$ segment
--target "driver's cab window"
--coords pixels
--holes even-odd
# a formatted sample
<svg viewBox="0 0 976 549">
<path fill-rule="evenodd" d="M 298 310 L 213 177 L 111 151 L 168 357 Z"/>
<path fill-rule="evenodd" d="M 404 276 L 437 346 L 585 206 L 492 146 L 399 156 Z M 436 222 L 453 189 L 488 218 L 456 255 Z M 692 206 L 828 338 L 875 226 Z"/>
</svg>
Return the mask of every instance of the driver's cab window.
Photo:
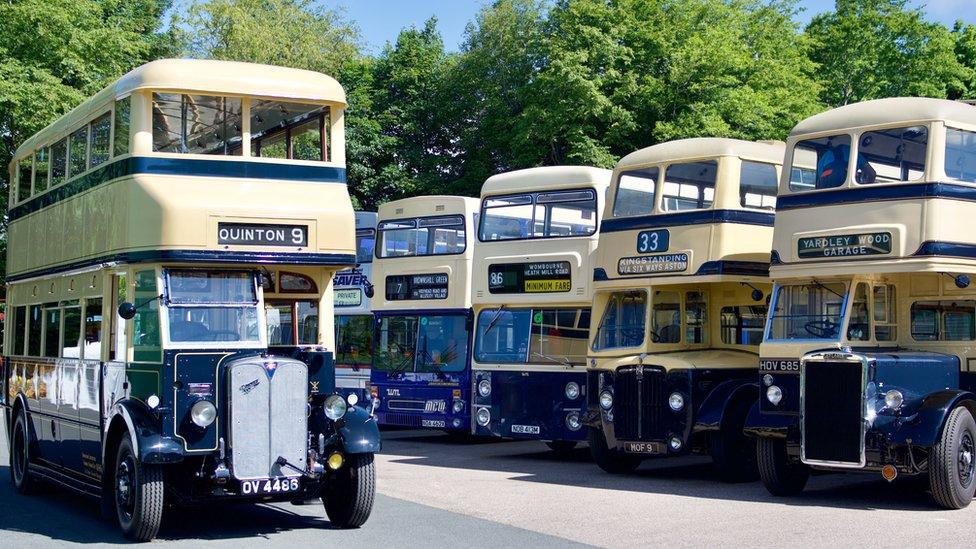
<svg viewBox="0 0 976 549">
<path fill-rule="evenodd" d="M 872 339 L 872 332 L 876 341 L 892 341 L 896 338 L 895 295 L 895 289 L 893 285 L 883 284 L 872 285 L 865 282 L 857 283 L 851 306 L 851 312 L 847 332 L 849 341 L 868 341 Z"/>
<path fill-rule="evenodd" d="M 672 343 L 680 343 L 681 331 L 681 312 L 680 293 L 672 291 L 655 291 L 652 307 L 652 324 L 651 328 L 655 343 L 667 344 Z"/>
<path fill-rule="evenodd" d="M 705 294 L 702 292 L 686 292 L 685 299 L 685 342 L 689 344 L 702 344 L 707 343 L 707 333 L 706 326 L 707 304 Z"/>
<path fill-rule="evenodd" d="M 876 341 L 894 341 L 897 336 L 896 321 L 897 323 L 896 310 L 896 295 L 895 286 L 890 284 L 884 284 L 873 286 L 873 309 L 874 333 Z"/>
<path fill-rule="evenodd" d="M 851 307 L 850 319 L 848 325 L 847 335 L 849 340 L 854 341 L 866 341 L 870 339 L 870 318 L 868 300 L 868 284 L 862 282 L 856 285 Z"/>
</svg>

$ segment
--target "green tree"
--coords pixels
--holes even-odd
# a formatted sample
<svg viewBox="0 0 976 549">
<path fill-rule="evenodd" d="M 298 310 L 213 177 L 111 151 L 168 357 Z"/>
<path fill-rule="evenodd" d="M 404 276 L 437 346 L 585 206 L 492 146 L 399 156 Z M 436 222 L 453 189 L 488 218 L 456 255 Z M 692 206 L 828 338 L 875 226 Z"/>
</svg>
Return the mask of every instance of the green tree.
<svg viewBox="0 0 976 549">
<path fill-rule="evenodd" d="M 955 53 L 958 61 L 965 71 L 959 85 L 950 91 L 949 97 L 955 99 L 961 98 L 976 99 L 976 24 L 965 24 L 961 21 L 957 21 L 952 30 L 955 40 Z"/>
<path fill-rule="evenodd" d="M 0 136 L 0 208 L 6 211 L 8 196 L 8 165 L 17 146 L 26 139 L 100 89 L 132 68 L 169 52 L 172 44 L 158 32 L 162 16 L 169 6 L 169 0 L 62 0 L 55 2 L 40 0 L 13 0 L 0 4 Z M 5 272 L 6 221 L 4 217 L 0 242 L 0 254 Z"/>
<path fill-rule="evenodd" d="M 817 73 L 823 86 L 822 100 L 828 105 L 835 106 L 882 97 L 905 96 L 945 97 L 954 89 L 962 89 L 966 71 L 955 55 L 955 42 L 949 30 L 941 24 L 925 22 L 923 10 L 908 7 L 907 0 L 836 0 L 835 11 L 819 15 L 812 20 L 806 30 L 809 41 L 809 57 L 820 66 Z"/>
</svg>

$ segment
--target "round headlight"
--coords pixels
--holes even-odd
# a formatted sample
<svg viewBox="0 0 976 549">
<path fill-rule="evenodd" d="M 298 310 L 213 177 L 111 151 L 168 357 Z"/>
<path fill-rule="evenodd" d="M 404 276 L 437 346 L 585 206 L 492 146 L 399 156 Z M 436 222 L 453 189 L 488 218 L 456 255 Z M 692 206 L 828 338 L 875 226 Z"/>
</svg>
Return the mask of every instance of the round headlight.
<svg viewBox="0 0 976 549">
<path fill-rule="evenodd" d="M 331 420 L 335 421 L 341 418 L 345 415 L 347 408 L 346 401 L 339 395 L 334 394 L 327 397 L 323 405 L 323 409 L 326 416 Z"/>
<path fill-rule="evenodd" d="M 146 399 L 146 403 L 149 408 L 153 409 L 157 408 L 160 404 L 160 400 L 158 396 L 153 394 Z"/>
<path fill-rule="evenodd" d="M 491 392 L 491 382 L 487 379 L 483 379 L 478 382 L 477 389 L 479 396 L 484 397 L 490 396 Z"/>
<path fill-rule="evenodd" d="M 682 410 L 684 406 L 684 399 L 683 395 L 678 392 L 673 392 L 669 397 L 668 403 L 670 407 L 673 411 L 677 412 Z"/>
<path fill-rule="evenodd" d="M 613 404 L 613 393 L 607 390 L 602 391 L 599 400 L 601 408 L 608 411 L 612 408 Z"/>
<path fill-rule="evenodd" d="M 669 441 L 670 448 L 674 451 L 679 451 L 682 447 L 682 442 L 680 438 L 676 437 L 671 437 Z"/>
<path fill-rule="evenodd" d="M 192 422 L 201 428 L 205 428 L 211 425 L 215 420 L 217 415 L 217 411 L 215 406 L 212 402 L 205 400 L 198 401 L 191 407 L 190 414 Z"/>
<path fill-rule="evenodd" d="M 782 391 L 777 385 L 773 385 L 768 387 L 766 394 L 768 401 L 774 405 L 778 405 L 782 399 Z"/>
<path fill-rule="evenodd" d="M 578 412 L 572 411 L 566 415 L 565 422 L 567 428 L 572 431 L 578 431 L 581 427 L 580 417 Z"/>
<path fill-rule="evenodd" d="M 490 412 L 488 408 L 479 408 L 476 413 L 476 417 L 478 424 L 482 426 L 486 426 L 490 423 L 491 417 Z"/>
<path fill-rule="evenodd" d="M 904 402 L 903 394 L 899 390 L 893 389 L 886 392 L 884 397 L 885 405 L 888 409 L 897 410 L 901 408 Z"/>
<path fill-rule="evenodd" d="M 568 399 L 573 400 L 579 397 L 580 393 L 580 389 L 579 385 L 575 382 L 569 382 L 565 387 L 565 395 Z"/>
<path fill-rule="evenodd" d="M 763 377 L 763 381 L 764 385 L 768 387 L 772 385 L 774 380 L 772 375 L 770 374 L 765 374 Z"/>
<path fill-rule="evenodd" d="M 458 414 L 456 413 L 460 413 L 463 411 L 464 405 L 462 401 L 460 400 L 455 400 L 453 404 L 453 413 Z"/>
<path fill-rule="evenodd" d="M 350 393 L 347 397 L 347 401 L 349 405 L 350 406 L 354 406 L 358 403 L 359 399 L 358 395 L 354 393 Z"/>
</svg>

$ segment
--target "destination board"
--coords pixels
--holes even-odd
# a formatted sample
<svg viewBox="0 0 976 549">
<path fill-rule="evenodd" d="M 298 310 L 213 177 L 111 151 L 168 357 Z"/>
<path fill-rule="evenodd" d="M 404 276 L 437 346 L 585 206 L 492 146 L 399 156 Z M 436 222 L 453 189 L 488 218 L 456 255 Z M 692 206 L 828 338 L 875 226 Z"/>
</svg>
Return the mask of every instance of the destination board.
<svg viewBox="0 0 976 549">
<path fill-rule="evenodd" d="M 430 274 L 396 275 L 386 277 L 386 300 L 391 301 L 414 300 L 431 300 L 446 299 L 448 295 L 448 275 L 440 273 Z"/>
<path fill-rule="evenodd" d="M 671 253 L 669 254 L 661 254 L 633 257 L 627 257 L 621 258 L 618 262 L 618 273 L 622 275 L 652 275 L 686 271 L 688 269 L 689 257 L 687 253 Z"/>
<path fill-rule="evenodd" d="M 799 258 L 854 257 L 858 256 L 883 255 L 891 253 L 892 240 L 890 232 L 875 232 L 873 233 L 863 233 L 799 238 L 797 246 Z"/>
<path fill-rule="evenodd" d="M 227 245 L 274 246 L 297 247 L 308 247 L 308 227 L 304 225 L 248 224 L 241 223 L 218 223 L 218 244 Z"/>
<path fill-rule="evenodd" d="M 488 270 L 489 286 L 489 292 L 493 294 L 534 293 L 554 293 L 569 292 L 572 286 L 571 275 L 571 264 L 567 260 L 558 262 L 546 262 L 507 264 L 496 264 L 490 265 Z"/>
<path fill-rule="evenodd" d="M 359 307 L 362 303 L 362 291 L 357 288 L 346 288 L 342 289 L 334 289 L 334 307 Z"/>
<path fill-rule="evenodd" d="M 637 236 L 637 240 L 636 249 L 638 253 L 658 253 L 668 251 L 669 245 L 669 232 L 666 228 L 657 230 L 641 231 Z"/>
</svg>

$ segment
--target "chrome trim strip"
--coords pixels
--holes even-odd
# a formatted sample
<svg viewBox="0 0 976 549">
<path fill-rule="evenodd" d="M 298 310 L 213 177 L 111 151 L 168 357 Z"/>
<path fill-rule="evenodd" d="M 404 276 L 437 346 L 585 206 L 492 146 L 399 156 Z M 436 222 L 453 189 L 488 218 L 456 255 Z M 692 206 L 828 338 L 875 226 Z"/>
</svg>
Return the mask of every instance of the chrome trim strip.
<svg viewBox="0 0 976 549">
<path fill-rule="evenodd" d="M 866 464 L 865 440 L 867 417 L 867 400 L 866 396 L 868 361 L 864 356 L 842 351 L 832 351 L 811 353 L 803 356 L 800 361 L 799 400 L 800 429 L 801 433 L 801 461 L 808 465 L 855 469 L 864 468 Z M 807 459 L 806 455 L 805 412 L 805 401 L 806 367 L 809 361 L 833 362 L 844 361 L 861 364 L 861 416 L 862 420 L 860 426 L 860 462 L 849 462 Z"/>
</svg>

